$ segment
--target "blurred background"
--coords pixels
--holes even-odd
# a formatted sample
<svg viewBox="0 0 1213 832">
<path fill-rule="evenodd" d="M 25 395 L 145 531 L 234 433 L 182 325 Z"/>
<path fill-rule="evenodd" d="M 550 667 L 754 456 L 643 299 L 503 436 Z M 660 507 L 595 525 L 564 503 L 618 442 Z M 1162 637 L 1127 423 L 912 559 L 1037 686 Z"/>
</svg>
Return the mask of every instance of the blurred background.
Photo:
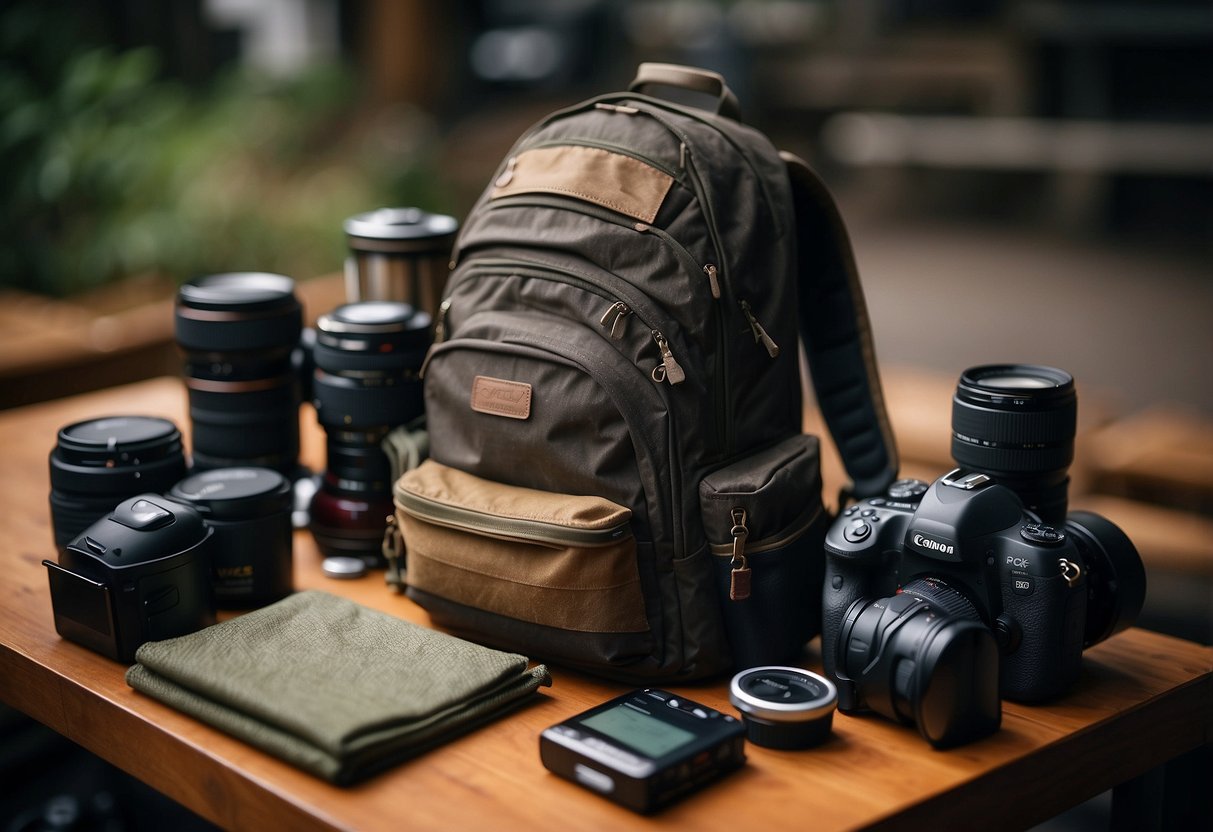
<svg viewBox="0 0 1213 832">
<path fill-rule="evenodd" d="M 517 136 L 549 110 L 626 85 L 641 60 L 689 63 L 719 71 L 741 99 L 745 119 L 815 166 L 838 197 L 855 246 L 905 472 L 931 479 L 947 469 L 950 392 L 961 369 L 984 362 L 1045 362 L 1071 371 L 1080 386 L 1080 431 L 1071 505 L 1097 510 L 1123 527 L 1142 551 L 1151 581 L 1142 625 L 1213 643 L 1213 77 L 1213 7 L 1205 0 L 883 0 L 280 0 L 123 0 L 47 3 L 10 0 L 0 6 L 0 409 L 180 370 L 172 338 L 172 296 L 180 281 L 227 270 L 276 271 L 293 276 L 312 318 L 342 301 L 343 218 L 378 207 L 408 204 L 461 219 Z M 29 726 L 1 727 L 0 773 L 24 772 L 48 741 L 9 742 Z M 0 801 L 0 817 L 24 824 L 53 794 L 32 793 Z M 1107 808 L 1095 806 L 1057 828 L 1080 828 Z M 827 482 L 843 481 L 833 459 Z"/>
</svg>

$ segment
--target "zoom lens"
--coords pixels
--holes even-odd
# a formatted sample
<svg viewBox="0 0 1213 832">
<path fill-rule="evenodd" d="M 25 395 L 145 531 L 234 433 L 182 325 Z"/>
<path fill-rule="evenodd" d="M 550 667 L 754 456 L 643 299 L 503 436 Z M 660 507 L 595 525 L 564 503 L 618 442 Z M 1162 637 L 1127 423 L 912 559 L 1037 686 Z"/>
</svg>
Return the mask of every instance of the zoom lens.
<svg viewBox="0 0 1213 832">
<path fill-rule="evenodd" d="M 50 453 L 51 517 L 56 547 L 61 551 L 86 528 L 106 515 L 127 498 L 146 491 L 165 491 L 187 474 L 181 433 L 170 420 L 140 416 L 116 416 L 73 423 L 59 430 L 55 448 Z"/>
<path fill-rule="evenodd" d="M 184 374 L 189 397 L 195 467 L 201 469 L 248 466 L 268 467 L 289 476 L 295 473 L 299 447 L 299 382 L 291 360 L 302 331 L 302 309 L 289 276 L 261 273 L 229 273 L 202 277 L 180 287 L 175 313 L 176 339 L 185 356 Z"/>
<path fill-rule="evenodd" d="M 873 601 L 859 599 L 845 613 L 836 648 L 836 665 L 840 682 L 840 709 L 849 710 L 869 709 L 901 722 L 916 725 L 921 735 L 936 747 L 943 748 L 968 742 L 994 732 L 1000 723 L 999 656 L 995 639 L 967 598 L 937 579 L 912 580 L 899 594 Z"/>
<path fill-rule="evenodd" d="M 358 556 L 378 562 L 386 517 L 393 513 L 390 461 L 380 445 L 392 430 L 415 421 L 425 410 L 419 371 L 430 343 L 430 316 L 402 302 L 369 301 L 342 305 L 316 322 L 314 405 L 327 438 L 327 468 L 311 504 L 311 529 L 324 556 Z"/>
<path fill-rule="evenodd" d="M 1037 365 L 1010 364 L 977 366 L 962 372 L 953 400 L 951 453 L 958 465 L 989 474 L 1017 493 L 1027 508 L 1048 523 L 1059 525 L 1064 521 L 1067 505 L 1068 469 L 1073 459 L 1077 404 L 1072 377 L 1063 370 Z"/>
</svg>

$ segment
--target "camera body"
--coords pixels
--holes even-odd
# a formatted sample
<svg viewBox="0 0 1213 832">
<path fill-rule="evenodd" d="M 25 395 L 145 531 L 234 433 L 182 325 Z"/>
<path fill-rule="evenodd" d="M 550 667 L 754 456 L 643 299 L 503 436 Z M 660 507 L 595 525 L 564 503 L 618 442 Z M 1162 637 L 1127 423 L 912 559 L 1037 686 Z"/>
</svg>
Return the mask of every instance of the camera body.
<svg viewBox="0 0 1213 832">
<path fill-rule="evenodd" d="M 1002 697 L 1019 701 L 1040 701 L 1062 694 L 1075 682 L 1080 666 L 1087 615 L 1087 564 L 1067 525 L 1061 529 L 1044 524 L 1025 511 L 1017 495 L 985 474 L 957 469 L 929 485 L 916 480 L 896 482 L 886 497 L 873 498 L 845 509 L 827 535 L 825 545 L 827 562 L 823 602 L 823 656 L 827 671 L 839 681 L 841 709 L 854 710 L 861 706 L 843 653 L 852 647 L 846 631 L 856 602 L 893 595 L 919 578 L 930 580 L 924 594 L 946 614 L 977 619 L 991 631 L 1000 651 L 998 688 Z M 959 595 L 955 609 L 940 595 Z"/>
</svg>

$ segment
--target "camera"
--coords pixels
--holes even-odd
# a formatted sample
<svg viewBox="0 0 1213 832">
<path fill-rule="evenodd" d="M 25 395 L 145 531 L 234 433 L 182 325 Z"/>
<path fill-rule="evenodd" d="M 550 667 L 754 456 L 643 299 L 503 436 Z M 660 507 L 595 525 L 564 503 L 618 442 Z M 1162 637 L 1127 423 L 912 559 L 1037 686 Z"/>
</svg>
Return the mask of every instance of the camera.
<svg viewBox="0 0 1213 832">
<path fill-rule="evenodd" d="M 61 636 L 118 661 L 131 663 L 138 647 L 145 642 L 186 635 L 216 622 L 211 583 L 212 530 L 195 509 L 149 492 L 126 499 L 67 546 L 58 563 L 46 559 L 56 629 Z"/>
<path fill-rule="evenodd" d="M 342 305 L 317 320 L 315 346 L 314 403 L 319 422 L 327 434 L 327 466 L 310 505 L 310 525 L 318 546 L 325 556 L 354 556 L 378 562 L 387 519 L 393 512 L 391 463 L 381 444 L 393 429 L 410 424 L 425 412 L 420 369 L 430 342 L 431 316 L 404 303 L 391 301 L 366 301 Z"/>
<path fill-rule="evenodd" d="M 957 745 L 995 731 L 1000 722 L 1000 697 L 1023 702 L 1039 702 L 1066 693 L 1078 676 L 1082 650 L 1133 624 L 1144 600 L 1146 573 L 1131 541 L 1108 520 L 1089 512 L 1066 513 L 1066 470 L 1073 453 L 1073 380 L 1065 371 L 1030 365 L 998 365 L 969 369 L 962 375 L 953 409 L 954 454 L 958 442 L 1011 480 L 1008 486 L 991 471 L 960 467 L 931 483 L 900 479 L 883 494 L 844 509 L 827 535 L 823 612 L 823 662 L 839 688 L 839 708 L 846 713 L 868 709 L 915 726 L 936 748 Z"/>
</svg>

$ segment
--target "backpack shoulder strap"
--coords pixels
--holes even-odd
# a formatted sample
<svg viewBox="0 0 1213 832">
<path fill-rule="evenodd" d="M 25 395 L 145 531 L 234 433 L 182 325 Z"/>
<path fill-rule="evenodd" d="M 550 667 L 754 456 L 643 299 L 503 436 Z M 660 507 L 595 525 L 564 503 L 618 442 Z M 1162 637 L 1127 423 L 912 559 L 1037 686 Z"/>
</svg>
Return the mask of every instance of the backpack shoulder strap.
<svg viewBox="0 0 1213 832">
<path fill-rule="evenodd" d="M 860 498 L 880 494 L 897 477 L 898 457 L 883 398 L 866 306 L 848 234 L 833 198 L 822 181 L 803 160 L 789 153 L 781 153 L 789 174 L 793 196 L 798 253 L 798 320 L 817 401 L 852 483 L 851 493 Z"/>
</svg>

